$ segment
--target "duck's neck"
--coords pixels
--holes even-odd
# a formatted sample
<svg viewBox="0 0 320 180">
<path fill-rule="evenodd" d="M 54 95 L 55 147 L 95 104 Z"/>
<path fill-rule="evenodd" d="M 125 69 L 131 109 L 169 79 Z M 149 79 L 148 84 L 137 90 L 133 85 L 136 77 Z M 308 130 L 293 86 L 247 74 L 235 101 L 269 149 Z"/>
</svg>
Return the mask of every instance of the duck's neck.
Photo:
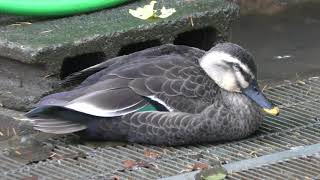
<svg viewBox="0 0 320 180">
<path fill-rule="evenodd" d="M 236 124 L 242 127 L 247 127 L 247 128 L 252 130 L 253 131 L 257 129 L 260 125 L 264 116 L 264 115 L 261 110 L 260 106 L 259 106 L 254 102 L 246 96 L 244 94 L 225 91 L 226 90 L 221 90 L 220 95 L 221 95 L 220 100 L 223 101 L 224 107 L 222 108 L 226 108 L 230 116 L 234 118 L 233 120 L 238 122 Z"/>
<path fill-rule="evenodd" d="M 238 112 L 242 112 L 253 113 L 261 110 L 261 108 L 255 103 L 253 101 L 243 94 L 239 93 L 224 91 L 226 90 L 221 89 L 220 92 L 220 96 L 218 97 L 218 101 L 219 101 L 232 110 L 234 110 Z"/>
</svg>

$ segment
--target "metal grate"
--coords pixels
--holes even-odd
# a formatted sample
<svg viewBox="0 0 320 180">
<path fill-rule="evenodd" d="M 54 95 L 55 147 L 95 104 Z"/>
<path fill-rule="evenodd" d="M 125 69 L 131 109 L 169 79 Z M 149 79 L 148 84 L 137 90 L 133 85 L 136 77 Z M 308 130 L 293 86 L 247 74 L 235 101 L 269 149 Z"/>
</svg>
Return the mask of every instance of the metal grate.
<svg viewBox="0 0 320 180">
<path fill-rule="evenodd" d="M 313 154 L 315 155 L 304 157 L 300 157 L 291 159 L 260 167 L 243 171 L 233 173 L 228 175 L 227 179 L 233 180 L 240 179 L 276 179 L 280 180 L 281 179 L 285 180 L 290 179 L 320 179 L 320 154 Z"/>
<path fill-rule="evenodd" d="M 171 147 L 146 146 L 137 144 L 112 147 L 101 147 L 95 148 L 83 145 L 69 145 L 68 140 L 52 139 L 46 142 L 55 146 L 54 151 L 51 157 L 37 163 L 26 164 L 11 158 L 6 151 L 0 152 L 0 179 L 22 179 L 28 177 L 60 179 L 106 179 L 118 176 L 122 179 L 124 178 L 139 179 L 156 179 L 162 177 L 167 177 L 182 173 L 190 170 L 195 163 L 200 162 L 208 164 L 209 166 L 219 161 L 224 164 L 257 157 L 287 150 L 300 146 L 312 145 L 320 142 L 320 103 L 320 78 L 312 78 L 302 82 L 278 86 L 265 90 L 266 95 L 283 108 L 279 117 L 267 117 L 256 135 L 241 141 L 232 142 L 221 144 L 204 144 L 191 146 Z M 138 162 L 141 164 L 131 169 L 125 168 L 124 162 L 131 160 L 134 162 Z M 255 174 L 247 176 L 255 178 Z"/>
</svg>

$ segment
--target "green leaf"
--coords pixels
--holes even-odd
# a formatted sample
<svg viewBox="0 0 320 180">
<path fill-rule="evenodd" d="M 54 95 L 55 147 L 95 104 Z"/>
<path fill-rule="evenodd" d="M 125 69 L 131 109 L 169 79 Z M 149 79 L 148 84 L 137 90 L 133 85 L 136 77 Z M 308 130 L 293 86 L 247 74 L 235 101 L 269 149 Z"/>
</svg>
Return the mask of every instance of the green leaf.
<svg viewBox="0 0 320 180">
<path fill-rule="evenodd" d="M 224 173 L 219 172 L 219 173 L 213 175 L 209 175 L 209 176 L 202 178 L 205 180 L 221 180 L 225 178 L 226 176 L 226 174 Z"/>
<path fill-rule="evenodd" d="M 143 7 L 139 7 L 135 10 L 131 9 L 129 9 L 129 13 L 133 16 L 138 18 L 144 20 L 151 18 L 166 18 L 170 16 L 174 13 L 177 11 L 173 8 L 171 8 L 167 9 L 163 6 L 161 10 L 160 9 L 161 14 L 159 15 L 157 15 L 158 10 L 154 10 L 154 5 L 158 2 L 154 1 L 151 1 L 150 4 L 146 5 Z"/>
<path fill-rule="evenodd" d="M 129 8 L 129 13 L 135 17 L 137 17 L 137 18 L 145 20 L 151 17 L 154 17 L 156 12 L 156 10 L 154 10 L 154 5 L 158 2 L 154 1 L 151 1 L 150 4 L 146 5 L 145 6 L 141 8 L 142 7 L 138 7 L 136 10 L 130 9 Z"/>
<path fill-rule="evenodd" d="M 173 8 L 171 8 L 167 9 L 163 6 L 161 10 L 161 14 L 157 17 L 162 18 L 166 18 L 170 16 L 177 11 Z"/>
</svg>

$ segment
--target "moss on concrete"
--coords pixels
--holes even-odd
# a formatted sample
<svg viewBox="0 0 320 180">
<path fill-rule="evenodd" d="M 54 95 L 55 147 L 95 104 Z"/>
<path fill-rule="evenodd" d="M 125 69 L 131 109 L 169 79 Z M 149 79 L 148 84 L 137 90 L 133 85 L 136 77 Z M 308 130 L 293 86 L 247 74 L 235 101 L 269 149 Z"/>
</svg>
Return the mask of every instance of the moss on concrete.
<svg viewBox="0 0 320 180">
<path fill-rule="evenodd" d="M 22 62 L 36 64 L 45 64 L 51 72 L 59 72 L 63 61 L 67 57 L 71 57 L 87 53 L 98 52 L 104 52 L 107 58 L 115 57 L 122 47 L 132 43 L 143 42 L 149 40 L 158 40 L 161 44 L 173 42 L 174 38 L 180 33 L 209 26 L 215 28 L 219 33 L 219 38 L 226 38 L 228 35 L 230 24 L 238 15 L 238 6 L 228 1 L 222 0 L 167 0 L 159 1 L 158 7 L 164 6 L 177 9 L 175 14 L 166 19 L 155 19 L 144 21 L 131 16 L 128 12 L 130 8 L 134 9 L 150 2 L 146 0 L 142 0 L 112 9 L 102 11 L 89 14 L 44 21 L 33 22 L 32 24 L 16 25 L 7 25 L 4 21 L 0 27 L 0 56 L 3 56 L 18 60 Z"/>
</svg>

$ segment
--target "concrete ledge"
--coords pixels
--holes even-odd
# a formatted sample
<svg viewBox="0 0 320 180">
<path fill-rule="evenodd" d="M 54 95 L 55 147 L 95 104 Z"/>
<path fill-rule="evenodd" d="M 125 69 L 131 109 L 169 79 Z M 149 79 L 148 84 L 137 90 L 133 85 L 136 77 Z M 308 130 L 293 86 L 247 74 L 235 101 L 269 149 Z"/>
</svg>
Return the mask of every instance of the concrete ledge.
<svg viewBox="0 0 320 180">
<path fill-rule="evenodd" d="M 182 0 L 166 0 L 157 2 L 158 9 L 162 5 L 178 10 L 175 14 L 166 19 L 158 19 L 143 21 L 132 16 L 127 12 L 130 8 L 134 9 L 138 7 L 146 4 L 150 1 L 142 0 L 112 9 L 89 14 L 51 20 L 34 22 L 32 24 L 12 25 L 2 22 L 2 26 L 0 26 L 0 55 L 26 63 L 33 64 L 43 64 L 52 73 L 59 73 L 63 77 L 73 72 L 102 61 L 106 58 L 111 58 L 119 55 L 128 54 L 135 51 L 167 43 L 171 43 L 191 45 L 206 49 L 218 40 L 225 40 L 228 36 L 230 25 L 234 19 L 238 17 L 239 9 L 237 5 L 231 2 L 223 0 L 213 0 L 209 1 L 205 0 L 190 1 Z"/>
<path fill-rule="evenodd" d="M 57 80 L 56 78 L 50 77 L 49 78 L 50 74 L 44 70 L 43 66 L 26 64 L 8 59 L 0 57 L 0 107 L 3 107 L 16 110 L 23 111 L 30 109 L 34 102 L 38 101 L 42 95 L 47 93 L 53 89 L 53 86 Z M 0 113 L 1 116 L 1 110 Z"/>
</svg>

